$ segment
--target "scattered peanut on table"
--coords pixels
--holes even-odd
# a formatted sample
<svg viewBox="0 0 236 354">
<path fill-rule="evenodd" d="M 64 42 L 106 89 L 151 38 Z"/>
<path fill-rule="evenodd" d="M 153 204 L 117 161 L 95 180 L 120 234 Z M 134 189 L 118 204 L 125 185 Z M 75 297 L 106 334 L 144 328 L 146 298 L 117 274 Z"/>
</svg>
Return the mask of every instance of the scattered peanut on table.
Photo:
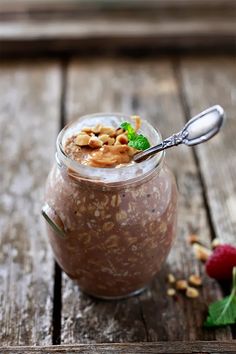
<svg viewBox="0 0 236 354">
<path fill-rule="evenodd" d="M 200 286 L 202 285 L 202 281 L 201 277 L 195 274 L 191 274 L 193 275 L 190 275 L 189 279 L 189 283 L 192 285 L 196 286 Z"/>
<path fill-rule="evenodd" d="M 193 246 L 193 250 L 196 258 L 201 261 L 206 262 L 210 255 L 211 255 L 212 251 L 209 249 L 197 243 L 194 243 Z"/>
<path fill-rule="evenodd" d="M 175 276 L 170 273 L 167 278 L 169 285 L 175 285 L 175 290 L 181 291 L 185 290 L 185 295 L 189 298 L 196 298 L 200 296 L 199 290 L 195 288 L 202 286 L 202 278 L 197 274 L 191 274 L 188 278 L 188 280 L 182 279 L 176 280 Z M 193 233 L 187 237 L 187 243 L 191 245 L 194 253 L 195 257 L 202 262 L 206 262 L 211 254 L 212 254 L 212 250 L 208 248 L 201 244 L 200 238 L 197 234 Z M 215 238 L 211 244 L 212 249 L 218 247 L 221 243 L 219 239 Z M 169 288 L 167 292 L 167 296 L 172 296 L 173 288 Z"/>
</svg>

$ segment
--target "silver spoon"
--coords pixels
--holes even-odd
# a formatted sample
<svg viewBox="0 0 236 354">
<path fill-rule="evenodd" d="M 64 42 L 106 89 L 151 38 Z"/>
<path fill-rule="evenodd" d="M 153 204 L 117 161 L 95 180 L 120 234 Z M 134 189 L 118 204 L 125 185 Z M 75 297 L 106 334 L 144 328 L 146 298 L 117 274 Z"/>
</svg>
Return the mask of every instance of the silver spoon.
<svg viewBox="0 0 236 354">
<path fill-rule="evenodd" d="M 215 105 L 207 109 L 196 116 L 190 119 L 181 131 L 177 133 L 162 141 L 161 143 L 135 155 L 134 156 L 134 161 L 139 163 L 145 160 L 149 157 L 163 150 L 183 143 L 189 146 L 197 145 L 206 141 L 210 139 L 217 134 L 222 126 L 225 117 L 223 108 L 219 105 Z"/>
</svg>

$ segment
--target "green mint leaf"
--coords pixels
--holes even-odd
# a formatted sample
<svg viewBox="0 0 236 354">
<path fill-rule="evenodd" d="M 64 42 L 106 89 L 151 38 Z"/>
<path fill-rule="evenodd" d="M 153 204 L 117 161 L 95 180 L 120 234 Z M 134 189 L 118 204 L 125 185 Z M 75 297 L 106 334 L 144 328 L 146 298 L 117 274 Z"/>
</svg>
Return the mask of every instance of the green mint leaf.
<svg viewBox="0 0 236 354">
<path fill-rule="evenodd" d="M 135 130 L 130 123 L 126 122 L 124 122 L 120 124 L 121 128 L 128 132 L 127 136 L 128 136 L 129 141 L 128 145 L 138 150 L 145 150 L 150 147 L 150 143 L 149 143 L 148 139 L 141 134 L 137 134 Z"/>
<path fill-rule="evenodd" d="M 209 314 L 204 324 L 204 326 L 208 327 L 223 326 L 236 323 L 236 267 L 234 267 L 233 270 L 233 285 L 232 290 L 230 295 L 221 300 L 217 301 L 213 303 L 209 306 Z"/>
<path fill-rule="evenodd" d="M 149 148 L 150 146 L 150 144 L 147 138 L 140 134 L 141 135 L 137 135 L 135 139 L 130 141 L 129 141 L 128 145 L 138 150 L 145 150 Z"/>
<path fill-rule="evenodd" d="M 213 303 L 209 306 L 209 315 L 204 325 L 207 327 L 222 326 L 236 323 L 236 296 L 230 296 L 232 295 L 228 296 L 223 299 Z"/>
<path fill-rule="evenodd" d="M 137 135 L 135 131 L 135 130 L 130 123 L 126 122 L 125 122 L 120 125 L 122 129 L 128 132 L 128 139 L 131 140 L 135 139 L 136 135 Z"/>
</svg>

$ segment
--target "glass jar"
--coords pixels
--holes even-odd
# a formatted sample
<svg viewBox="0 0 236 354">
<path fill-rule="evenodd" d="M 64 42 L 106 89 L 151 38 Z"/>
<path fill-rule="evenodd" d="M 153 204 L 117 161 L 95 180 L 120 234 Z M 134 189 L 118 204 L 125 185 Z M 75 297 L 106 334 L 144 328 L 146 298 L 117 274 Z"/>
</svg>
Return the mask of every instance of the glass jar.
<svg viewBox="0 0 236 354">
<path fill-rule="evenodd" d="M 117 128 L 122 121 L 130 121 L 130 117 L 119 114 L 96 114 L 83 117 L 64 128 L 60 133 L 57 140 L 56 162 L 49 175 L 46 186 L 45 201 L 42 211 L 43 215 L 47 221 L 47 231 L 54 255 L 58 263 L 68 276 L 76 282 L 84 292 L 97 297 L 107 299 L 115 299 L 137 294 L 145 288 L 159 271 L 169 252 L 175 236 L 176 228 L 177 190 L 174 177 L 164 161 L 166 155 L 162 152 L 139 164 L 135 163 L 117 168 L 98 168 L 82 165 L 71 159 L 64 152 L 64 145 L 67 138 L 80 131 L 83 127 L 94 126 L 99 123 Z M 147 122 L 143 120 L 141 132 L 149 138 L 151 145 L 157 144 L 162 140 L 160 133 Z"/>
</svg>

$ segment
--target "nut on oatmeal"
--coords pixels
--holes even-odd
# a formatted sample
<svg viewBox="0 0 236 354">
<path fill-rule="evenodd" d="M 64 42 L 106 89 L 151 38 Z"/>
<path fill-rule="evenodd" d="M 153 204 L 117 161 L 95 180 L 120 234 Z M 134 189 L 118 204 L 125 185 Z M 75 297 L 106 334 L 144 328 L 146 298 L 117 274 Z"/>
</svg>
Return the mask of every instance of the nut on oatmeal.
<svg viewBox="0 0 236 354">
<path fill-rule="evenodd" d="M 82 127 L 82 132 L 86 132 L 87 134 L 91 134 L 92 132 L 92 128 L 90 127 L 84 127 L 83 129 Z"/>
<path fill-rule="evenodd" d="M 88 144 L 91 148 L 100 148 L 103 144 L 103 143 L 98 137 L 92 136 L 94 137 L 90 137 Z"/>
<path fill-rule="evenodd" d="M 75 140 L 75 144 L 80 146 L 84 146 L 88 145 L 90 140 L 90 136 L 85 133 L 86 134 L 78 134 Z"/>
<path fill-rule="evenodd" d="M 106 134 L 110 136 L 110 137 L 114 137 L 116 134 L 116 130 L 114 128 L 110 127 L 102 126 L 100 130 L 101 135 L 102 134 Z"/>
<path fill-rule="evenodd" d="M 140 129 L 141 125 L 141 120 L 140 116 L 136 115 L 132 115 L 131 118 L 135 120 L 135 129 L 136 131 Z"/>
<path fill-rule="evenodd" d="M 117 136 L 124 133 L 124 130 L 122 128 L 118 128 L 116 131 L 116 136 Z"/>
<path fill-rule="evenodd" d="M 109 137 L 107 142 L 108 144 L 108 145 L 112 146 L 115 142 L 115 138 L 113 138 Z"/>
<path fill-rule="evenodd" d="M 99 124 L 96 125 L 96 126 L 92 128 L 92 132 L 96 134 L 100 133 L 102 128 L 103 127 Z"/>
<path fill-rule="evenodd" d="M 127 135 L 123 134 L 119 135 L 116 137 L 116 143 L 120 143 L 121 145 L 126 144 L 128 144 L 128 140 L 129 142 Z"/>
<path fill-rule="evenodd" d="M 115 140 L 114 145 L 115 146 L 120 146 L 122 144 L 117 140 Z"/>
<path fill-rule="evenodd" d="M 108 142 L 109 138 L 110 138 L 108 134 L 101 134 L 97 137 L 104 143 Z"/>
</svg>

